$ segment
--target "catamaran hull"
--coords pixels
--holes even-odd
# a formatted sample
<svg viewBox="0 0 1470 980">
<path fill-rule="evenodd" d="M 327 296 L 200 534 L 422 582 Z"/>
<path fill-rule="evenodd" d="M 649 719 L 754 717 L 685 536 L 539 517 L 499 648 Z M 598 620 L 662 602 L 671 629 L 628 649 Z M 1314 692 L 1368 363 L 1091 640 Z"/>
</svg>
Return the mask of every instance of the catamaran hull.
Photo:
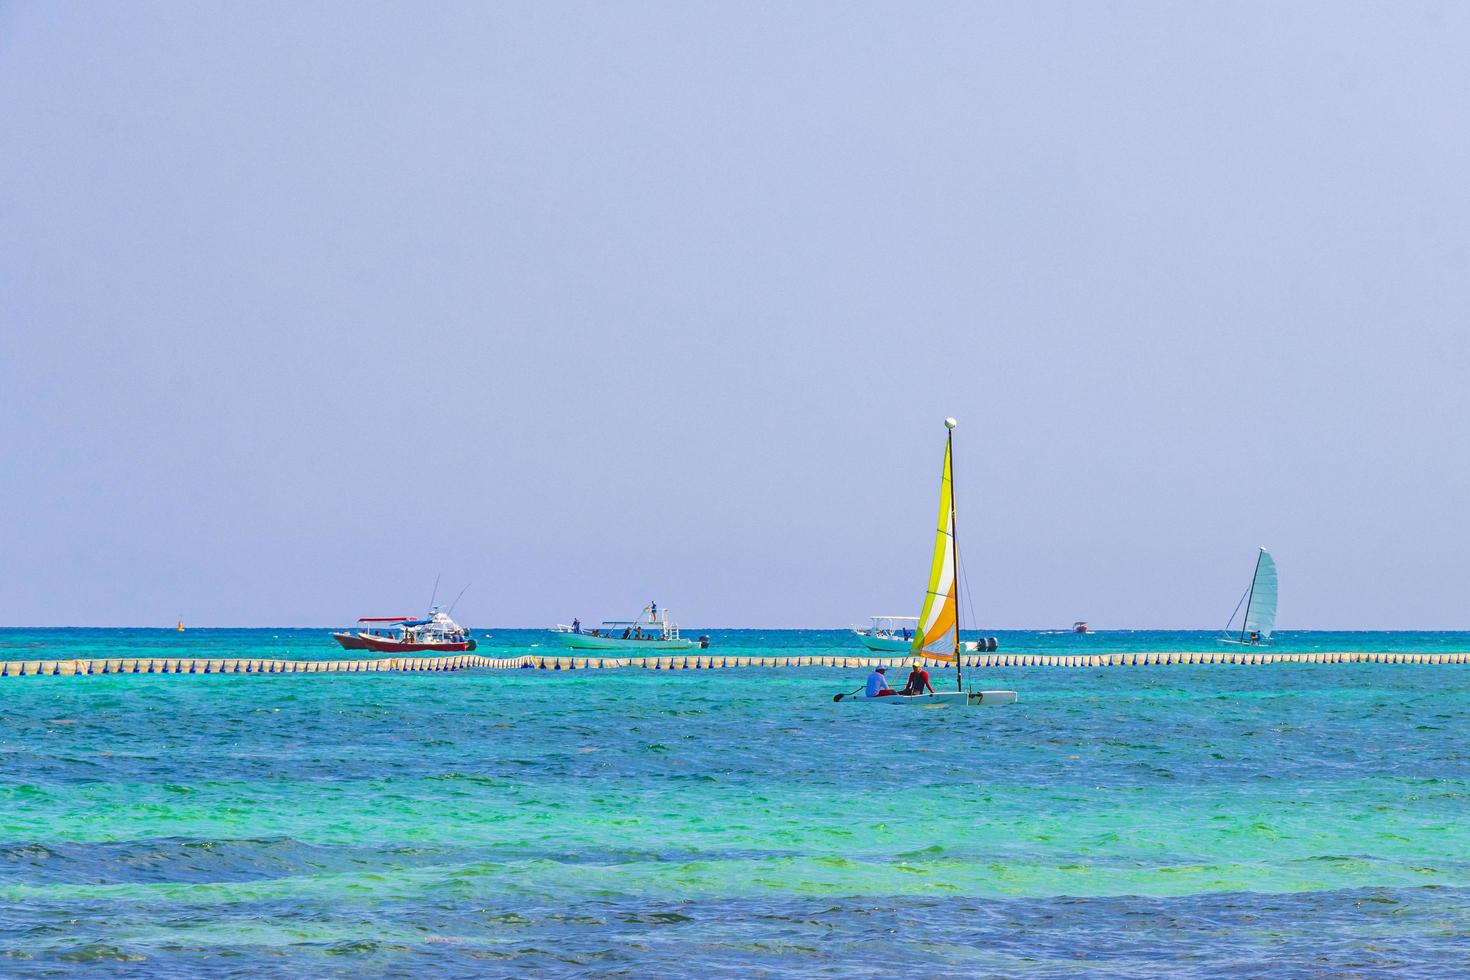
<svg viewBox="0 0 1470 980">
<path fill-rule="evenodd" d="M 571 649 L 637 651 L 679 651 L 692 649 L 694 644 L 692 640 L 684 639 L 623 639 L 619 637 L 595 636 L 585 633 L 558 632 L 554 634 L 562 645 Z"/>
<path fill-rule="evenodd" d="M 963 692 L 959 691 L 917 695 L 896 695 L 870 698 L 862 695 L 844 697 L 842 703 L 882 703 L 903 707 L 944 707 L 948 706 L 965 707 L 987 707 L 1013 703 L 1017 700 L 1016 692 L 999 690 Z"/>
<path fill-rule="evenodd" d="M 912 640 L 877 638 L 860 631 L 854 631 L 865 647 L 873 652 L 896 653 L 901 654 L 911 651 L 913 644 Z"/>
</svg>

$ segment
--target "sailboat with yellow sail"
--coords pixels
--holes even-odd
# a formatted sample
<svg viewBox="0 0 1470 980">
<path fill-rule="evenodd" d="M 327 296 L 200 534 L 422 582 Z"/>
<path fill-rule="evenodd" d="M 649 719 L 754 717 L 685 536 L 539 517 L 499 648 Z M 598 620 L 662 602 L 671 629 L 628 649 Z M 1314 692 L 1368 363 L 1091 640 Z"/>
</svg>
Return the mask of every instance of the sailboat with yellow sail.
<svg viewBox="0 0 1470 980">
<path fill-rule="evenodd" d="M 958 423 L 954 418 L 945 418 L 947 436 L 942 472 L 940 505 L 933 558 L 923 605 L 908 652 L 917 658 L 954 664 L 956 687 L 954 691 L 934 691 L 921 694 L 880 694 L 838 695 L 832 700 L 917 706 L 938 706 L 949 705 L 988 706 L 1015 702 L 1016 692 L 1003 690 L 966 691 L 964 687 L 962 654 L 967 646 L 961 642 L 958 595 L 958 559 L 953 472 L 953 431 Z"/>
</svg>

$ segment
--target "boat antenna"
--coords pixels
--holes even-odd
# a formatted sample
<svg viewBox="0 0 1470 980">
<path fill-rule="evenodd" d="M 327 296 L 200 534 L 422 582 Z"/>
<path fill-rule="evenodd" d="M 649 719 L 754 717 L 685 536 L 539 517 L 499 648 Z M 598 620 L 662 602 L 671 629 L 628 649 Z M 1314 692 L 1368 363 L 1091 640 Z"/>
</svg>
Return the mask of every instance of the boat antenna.
<svg viewBox="0 0 1470 980">
<path fill-rule="evenodd" d="M 466 585 L 456 597 L 454 601 L 449 606 L 446 614 L 451 615 L 457 603 L 464 593 L 469 587 L 469 582 Z"/>
<path fill-rule="evenodd" d="M 436 573 L 436 578 L 429 605 L 430 612 L 432 610 L 434 605 L 434 601 L 437 596 L 437 589 L 443 572 Z"/>
<path fill-rule="evenodd" d="M 947 454 L 950 464 L 950 509 L 952 565 L 953 586 L 956 590 L 955 619 L 953 634 L 953 645 L 956 674 L 957 691 L 963 691 L 962 664 L 962 646 L 960 636 L 960 613 L 957 523 L 955 507 L 954 479 L 952 445 L 953 439 L 952 433 L 957 424 L 953 417 L 944 419 L 947 432 Z"/>
</svg>

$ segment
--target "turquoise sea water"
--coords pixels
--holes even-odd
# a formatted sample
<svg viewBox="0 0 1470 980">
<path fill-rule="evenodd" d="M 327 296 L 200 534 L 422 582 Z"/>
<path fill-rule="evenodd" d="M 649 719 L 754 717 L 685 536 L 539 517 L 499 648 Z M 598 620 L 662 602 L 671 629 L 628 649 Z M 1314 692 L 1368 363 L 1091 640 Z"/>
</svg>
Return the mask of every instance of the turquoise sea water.
<svg viewBox="0 0 1470 980">
<path fill-rule="evenodd" d="M 1442 977 L 1470 963 L 1470 666 L 1278 665 L 978 671 L 976 685 L 1018 689 L 1021 703 L 998 709 L 911 711 L 830 702 L 862 682 L 861 672 L 819 669 L 692 671 L 473 672 L 417 675 L 119 676 L 0 678 L 0 974 L 257 975 L 1080 975 L 1391 973 Z M 0 658 L 139 656 L 342 657 L 323 630 L 11 630 L 0 630 Z M 1088 637 L 1000 632 L 1002 649 L 1062 652 L 1216 648 L 1209 633 L 1104 633 Z M 1283 634 L 1278 650 L 1470 650 L 1470 634 Z M 712 631 L 714 650 L 840 652 L 854 649 L 842 631 Z M 541 633 L 490 629 L 480 653 L 522 653 Z"/>
</svg>

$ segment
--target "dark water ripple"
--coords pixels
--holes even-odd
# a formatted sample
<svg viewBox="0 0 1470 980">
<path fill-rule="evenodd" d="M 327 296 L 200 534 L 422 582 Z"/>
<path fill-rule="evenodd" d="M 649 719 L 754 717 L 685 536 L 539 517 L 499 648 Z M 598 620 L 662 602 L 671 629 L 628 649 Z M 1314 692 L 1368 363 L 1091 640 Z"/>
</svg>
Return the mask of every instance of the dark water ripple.
<svg viewBox="0 0 1470 980">
<path fill-rule="evenodd" d="M 1404 890 L 1368 889 L 1287 895 L 1239 893 L 1179 899 L 1061 898 L 1042 901 L 896 900 L 882 896 L 748 901 L 668 902 L 586 901 L 558 907 L 469 908 L 454 902 L 391 905 L 367 914 L 288 902 L 173 908 L 163 926 L 179 930 L 206 925 L 225 935 L 275 921 L 360 934 L 383 917 L 400 924 L 400 934 L 385 938 L 256 947 L 248 944 L 133 946 L 108 939 L 116 931 L 146 930 L 157 918 L 149 907 L 91 901 L 60 907 L 0 903 L 0 971 L 17 976 L 63 975 L 82 967 L 92 975 L 135 975 L 143 963 L 149 976 L 344 976 L 370 974 L 457 977 L 469 975 L 674 976 L 1010 976 L 1247 976 L 1302 977 L 1337 975 L 1441 978 L 1462 973 L 1470 961 L 1470 894 L 1462 889 L 1425 888 Z"/>
</svg>

